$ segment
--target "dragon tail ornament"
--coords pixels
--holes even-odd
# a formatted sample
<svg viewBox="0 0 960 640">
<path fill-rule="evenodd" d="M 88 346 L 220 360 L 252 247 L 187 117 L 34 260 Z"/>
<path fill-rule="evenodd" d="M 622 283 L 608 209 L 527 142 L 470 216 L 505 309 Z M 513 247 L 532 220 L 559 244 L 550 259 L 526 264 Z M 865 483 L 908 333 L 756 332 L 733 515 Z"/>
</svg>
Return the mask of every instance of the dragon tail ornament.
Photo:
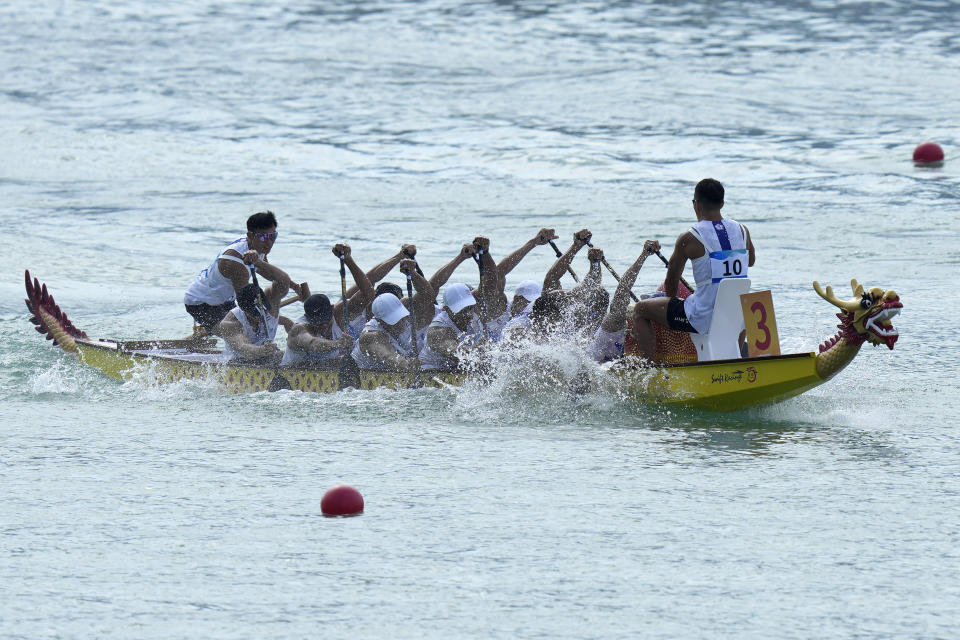
<svg viewBox="0 0 960 640">
<path fill-rule="evenodd" d="M 29 321 L 35 325 L 36 331 L 42 334 L 65 351 L 77 354 L 78 349 L 74 338 L 88 338 L 87 334 L 74 326 L 65 313 L 61 310 L 47 290 L 46 285 L 41 283 L 35 278 L 31 280 L 30 272 L 25 270 L 25 284 L 28 297 L 25 301 L 27 308 L 33 314 Z"/>
</svg>

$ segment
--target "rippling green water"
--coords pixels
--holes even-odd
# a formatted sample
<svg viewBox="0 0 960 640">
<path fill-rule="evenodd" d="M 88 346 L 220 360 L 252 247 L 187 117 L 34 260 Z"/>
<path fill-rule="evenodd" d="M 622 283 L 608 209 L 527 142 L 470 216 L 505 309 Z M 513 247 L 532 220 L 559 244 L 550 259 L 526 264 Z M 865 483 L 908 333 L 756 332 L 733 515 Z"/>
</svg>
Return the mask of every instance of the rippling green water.
<svg viewBox="0 0 960 640">
<path fill-rule="evenodd" d="M 862 5 L 555 3 L 197 4 L 176 8 L 144 3 L 16 4 L 0 9 L 7 28 L 2 35 L 0 191 L 7 211 L 8 276 L 0 286 L 0 446 L 0 543 L 0 636 L 14 638 L 471 637 L 484 638 L 787 637 L 950 638 L 960 624 L 958 565 L 958 342 L 951 326 L 960 309 L 951 289 L 960 259 L 954 222 L 960 210 L 955 113 L 959 47 L 949 3 Z M 270 259 L 315 290 L 338 296 L 339 279 L 331 243 L 345 239 L 366 267 L 413 241 L 425 271 L 437 269 L 478 232 L 490 235 L 494 256 L 502 257 L 547 224 L 564 237 L 585 226 L 621 272 L 652 237 L 667 245 L 694 220 L 689 204 L 694 182 L 708 174 L 726 183 L 728 214 L 749 225 L 759 254 L 752 286 L 772 289 L 783 351 L 810 351 L 834 332 L 833 310 L 809 286 L 815 278 L 845 294 L 849 278 L 898 291 L 904 304 L 895 351 L 868 348 L 834 381 L 776 407 L 723 415 L 634 405 L 603 391 L 575 399 L 511 366 L 489 387 L 312 395 L 288 392 L 234 396 L 197 382 L 159 386 L 148 376 L 117 383 L 63 355 L 31 329 L 22 301 L 23 269 L 44 280 L 75 324 L 93 336 L 133 338 L 183 336 L 191 327 L 180 300 L 187 284 L 260 208 L 276 211 L 282 232 Z M 323 519 L 318 505 L 326 489 L 345 481 L 365 494 L 366 512 L 355 519 Z M 917 169 L 909 163 L 912 147 L 928 138 L 943 143 L 949 160 L 941 169 Z M 507 287 L 544 274 L 552 256 L 538 248 L 510 276 Z M 651 261 L 641 271 L 637 292 L 656 288 L 664 269 Z M 556 354 L 560 368 L 580 365 L 577 354 Z M 454 278 L 472 281 L 477 273 L 465 264 Z"/>
</svg>

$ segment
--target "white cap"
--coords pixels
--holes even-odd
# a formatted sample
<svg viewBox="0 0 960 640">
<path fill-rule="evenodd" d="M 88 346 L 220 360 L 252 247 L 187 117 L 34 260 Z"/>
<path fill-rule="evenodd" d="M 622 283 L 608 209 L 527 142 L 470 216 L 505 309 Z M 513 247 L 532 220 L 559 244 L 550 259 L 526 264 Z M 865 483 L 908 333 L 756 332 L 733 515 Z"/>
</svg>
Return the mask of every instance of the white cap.
<svg viewBox="0 0 960 640">
<path fill-rule="evenodd" d="M 443 296 L 444 305 L 448 307 L 452 312 L 457 313 L 471 305 L 475 305 L 477 302 L 467 285 L 460 283 L 449 285 L 445 288 Z"/>
<path fill-rule="evenodd" d="M 397 324 L 400 320 L 409 315 L 409 312 L 400 300 L 393 293 L 383 293 L 375 298 L 372 305 L 372 311 L 374 318 L 382 321 L 389 325 Z"/>
<path fill-rule="evenodd" d="M 541 295 L 542 289 L 541 284 L 535 281 L 525 281 L 516 287 L 514 294 L 516 296 L 521 296 L 529 302 L 533 302 Z"/>
</svg>

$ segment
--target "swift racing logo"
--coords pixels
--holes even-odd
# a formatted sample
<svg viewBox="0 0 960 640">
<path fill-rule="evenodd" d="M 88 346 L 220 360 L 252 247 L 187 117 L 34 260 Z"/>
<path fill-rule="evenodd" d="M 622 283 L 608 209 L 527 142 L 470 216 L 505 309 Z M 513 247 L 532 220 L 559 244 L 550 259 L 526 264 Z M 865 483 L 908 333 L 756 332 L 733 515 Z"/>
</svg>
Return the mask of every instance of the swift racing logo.
<svg viewBox="0 0 960 640">
<path fill-rule="evenodd" d="M 723 373 L 711 374 L 711 383 L 716 384 L 721 384 L 731 382 L 741 382 L 745 376 L 748 383 L 752 383 L 756 381 L 758 376 L 757 370 L 753 366 L 745 368 L 747 370 L 735 370 L 729 373 Z"/>
</svg>

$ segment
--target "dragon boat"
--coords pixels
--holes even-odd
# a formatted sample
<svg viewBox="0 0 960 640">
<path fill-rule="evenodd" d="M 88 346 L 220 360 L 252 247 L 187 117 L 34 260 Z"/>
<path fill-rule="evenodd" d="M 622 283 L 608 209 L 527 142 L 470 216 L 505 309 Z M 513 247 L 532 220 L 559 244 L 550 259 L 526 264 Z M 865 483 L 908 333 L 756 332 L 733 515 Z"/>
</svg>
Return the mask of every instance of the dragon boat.
<svg viewBox="0 0 960 640">
<path fill-rule="evenodd" d="M 899 336 L 891 321 L 903 308 L 897 293 L 877 287 L 867 289 L 852 279 L 853 298 L 842 301 L 828 285 L 825 290 L 815 281 L 813 287 L 820 297 L 839 308 L 838 332 L 813 352 L 747 357 L 726 357 L 745 323 L 730 310 L 750 281 L 742 281 L 728 291 L 721 287 L 710 335 L 700 337 L 673 331 L 657 327 L 657 351 L 655 364 L 630 354 L 603 367 L 602 372 L 620 391 L 621 396 L 637 402 L 649 402 L 725 411 L 779 402 L 798 395 L 831 379 L 855 358 L 864 343 L 893 347 Z M 25 271 L 26 303 L 36 330 L 64 351 L 113 378 L 124 379 L 147 370 L 161 383 L 187 379 L 212 380 L 232 393 L 289 390 L 326 393 L 351 388 L 362 389 L 458 386 L 473 374 L 462 370 L 431 370 L 412 374 L 358 369 L 348 357 L 342 366 L 328 369 L 225 363 L 215 341 L 93 339 L 72 324 L 44 285 Z"/>
</svg>

